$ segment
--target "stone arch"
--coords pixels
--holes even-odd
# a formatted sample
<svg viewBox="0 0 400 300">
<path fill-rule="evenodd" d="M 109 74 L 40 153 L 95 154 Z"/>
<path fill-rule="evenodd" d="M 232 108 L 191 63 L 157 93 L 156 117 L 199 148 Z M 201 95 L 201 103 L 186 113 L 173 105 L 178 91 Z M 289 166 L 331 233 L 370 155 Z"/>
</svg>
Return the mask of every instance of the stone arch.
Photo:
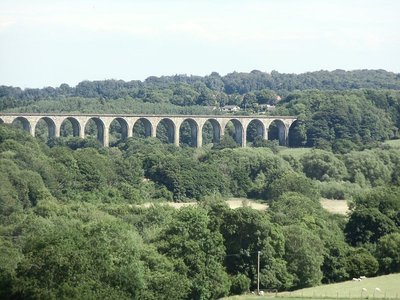
<svg viewBox="0 0 400 300">
<path fill-rule="evenodd" d="M 148 137 L 152 136 L 153 129 L 152 124 L 147 118 L 138 118 L 140 119 L 136 120 L 134 124 L 132 129 L 135 136 L 141 136 Z"/>
<path fill-rule="evenodd" d="M 245 138 L 243 130 L 243 124 L 238 120 L 233 118 L 233 119 L 228 120 L 228 121 L 225 125 L 224 131 L 226 135 L 226 131 L 227 127 L 230 122 L 233 124 L 234 128 L 234 132 L 233 137 L 236 143 L 243 147 L 244 143 L 244 138 Z"/>
<path fill-rule="evenodd" d="M 170 119 L 168 118 L 162 118 L 158 123 L 156 127 L 156 136 L 161 139 L 161 141 L 168 143 L 171 143 L 178 144 L 179 140 L 177 142 L 176 139 L 177 135 L 175 123 Z"/>
<path fill-rule="evenodd" d="M 60 136 L 68 136 L 70 131 L 72 131 L 72 136 L 77 137 L 81 136 L 81 132 L 82 130 L 80 122 L 75 118 L 73 117 L 68 117 L 63 120 L 62 121 L 60 127 Z M 68 128 L 67 122 L 66 124 L 65 121 L 69 121 L 71 128 Z"/>
<path fill-rule="evenodd" d="M 108 132 L 110 136 L 110 144 L 112 144 L 117 141 L 126 139 L 128 136 L 129 127 L 128 123 L 124 118 L 120 117 L 115 117 L 110 123 L 108 130 Z"/>
<path fill-rule="evenodd" d="M 106 138 L 105 124 L 104 123 L 102 119 L 97 117 L 93 117 L 89 119 L 88 119 L 83 127 L 85 132 L 85 136 L 86 136 L 86 132 L 88 132 L 88 128 L 87 128 L 90 121 L 93 121 L 97 129 L 97 139 L 103 146 L 107 146 L 108 142 Z"/>
<path fill-rule="evenodd" d="M 271 140 L 277 140 L 279 141 L 279 145 L 286 146 L 287 144 L 288 135 L 287 132 L 287 128 L 283 120 L 279 119 L 274 119 L 270 124 L 268 128 L 268 139 Z"/>
<path fill-rule="evenodd" d="M 19 117 L 14 118 L 12 122 L 12 125 L 19 127 L 21 127 L 24 130 L 32 134 L 32 127 L 28 119 L 24 117 L 19 116 Z M 19 126 L 18 122 L 19 123 L 22 124 Z"/>
<path fill-rule="evenodd" d="M 254 119 L 250 121 L 246 129 L 246 141 L 249 142 L 253 142 L 258 138 L 260 138 L 265 139 L 266 135 L 266 131 L 265 126 L 261 120 L 257 119 Z"/>
<path fill-rule="evenodd" d="M 44 122 L 47 126 L 47 137 L 48 139 L 52 138 L 56 136 L 56 125 L 54 121 L 51 118 L 47 117 L 42 117 L 36 122 L 34 132 L 35 130 L 35 136 L 38 136 L 37 130 L 41 122 L 42 124 L 44 123 L 40 121 L 44 121 Z"/>
<path fill-rule="evenodd" d="M 211 118 L 206 120 L 202 128 L 202 138 L 206 143 L 209 141 L 209 137 L 207 136 L 207 132 L 206 132 L 208 124 L 210 124 L 211 128 L 212 128 L 211 131 L 212 132 L 211 141 L 213 144 L 217 144 L 220 143 L 221 133 L 221 124 L 215 119 L 214 119 Z"/>
<path fill-rule="evenodd" d="M 184 119 L 180 125 L 179 130 L 179 140 L 180 144 L 185 142 L 185 139 L 189 139 L 186 142 L 189 146 L 194 147 L 199 147 L 201 146 L 201 142 L 199 139 L 199 126 L 198 124 L 195 120 L 191 118 L 186 118 L 188 119 Z M 184 129 L 189 129 L 189 135 L 187 138 L 186 134 L 186 130 Z M 188 128 L 184 127 L 188 124 Z"/>
</svg>

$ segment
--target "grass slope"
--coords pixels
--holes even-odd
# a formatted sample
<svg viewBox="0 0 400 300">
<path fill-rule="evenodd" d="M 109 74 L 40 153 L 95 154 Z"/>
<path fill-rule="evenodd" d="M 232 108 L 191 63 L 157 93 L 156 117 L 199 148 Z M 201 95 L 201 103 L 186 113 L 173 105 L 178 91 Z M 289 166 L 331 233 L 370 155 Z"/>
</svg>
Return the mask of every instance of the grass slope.
<svg viewBox="0 0 400 300">
<path fill-rule="evenodd" d="M 395 139 L 397 140 L 389 140 L 384 142 L 384 144 L 388 145 L 395 148 L 400 148 L 400 139 Z"/>
<path fill-rule="evenodd" d="M 298 157 L 298 158 L 309 152 L 311 152 L 313 148 L 293 148 L 283 147 L 279 147 L 279 151 L 280 150 L 278 154 L 281 155 L 291 155 L 294 157 Z"/>
<path fill-rule="evenodd" d="M 276 294 L 266 294 L 264 297 L 252 295 L 235 296 L 223 299 L 227 300 L 243 300 L 262 299 L 274 297 L 281 299 L 290 299 L 290 300 L 307 298 L 318 299 L 330 298 L 339 299 L 358 299 L 362 297 L 363 299 L 374 298 L 399 299 L 400 295 L 400 274 L 391 274 L 372 278 L 368 278 L 361 281 L 349 281 L 327 285 L 323 285 L 311 288 L 307 288 L 290 292 L 283 292 Z M 380 291 L 376 290 L 378 287 Z"/>
<path fill-rule="evenodd" d="M 268 204 L 262 202 L 255 201 L 251 199 L 245 198 L 236 198 L 232 197 L 225 201 L 231 209 L 235 209 L 241 207 L 247 206 L 257 210 L 261 210 L 262 211 L 268 209 Z M 332 213 L 345 215 L 348 211 L 348 204 L 346 200 L 339 200 L 321 199 L 321 204 L 323 208 L 325 208 L 328 212 Z M 197 204 L 196 200 L 191 202 L 161 202 L 160 205 L 168 205 L 175 208 L 180 209 L 178 208 L 195 205 Z M 150 207 L 154 203 L 149 202 L 141 205 L 144 207 Z"/>
</svg>

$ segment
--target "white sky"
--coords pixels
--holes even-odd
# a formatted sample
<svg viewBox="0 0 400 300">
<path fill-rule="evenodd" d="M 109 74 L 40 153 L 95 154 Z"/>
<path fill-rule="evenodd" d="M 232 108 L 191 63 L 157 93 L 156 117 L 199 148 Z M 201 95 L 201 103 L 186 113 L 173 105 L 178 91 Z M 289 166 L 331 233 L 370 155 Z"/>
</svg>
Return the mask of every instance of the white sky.
<svg viewBox="0 0 400 300">
<path fill-rule="evenodd" d="M 122 79 L 126 80 L 143 79 L 149 76 L 183 74 L 206 75 L 216 71 L 222 75 L 234 71 L 249 72 L 254 69 L 269 72 L 273 70 L 289 73 L 301 73 L 306 71 L 344 69 L 382 69 L 400 73 L 400 1 L 396 0 L 200 0 L 193 1 L 185 0 L 96 0 L 65 0 L 0 0 L 0 85 L 9 85 L 25 87 L 59 86 L 62 82 L 73 86 L 83 80 Z"/>
</svg>

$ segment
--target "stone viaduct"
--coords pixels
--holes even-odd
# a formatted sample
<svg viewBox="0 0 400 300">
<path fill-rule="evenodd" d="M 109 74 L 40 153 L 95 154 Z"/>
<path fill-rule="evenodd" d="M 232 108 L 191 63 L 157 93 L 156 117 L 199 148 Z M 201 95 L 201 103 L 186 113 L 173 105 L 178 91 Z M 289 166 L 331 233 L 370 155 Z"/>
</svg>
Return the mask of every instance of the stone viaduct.
<svg viewBox="0 0 400 300">
<path fill-rule="evenodd" d="M 191 130 L 192 145 L 196 147 L 201 147 L 203 143 L 202 138 L 203 127 L 207 121 L 211 123 L 213 130 L 213 143 L 218 143 L 224 134 L 226 125 L 230 122 L 234 124 L 236 142 L 244 148 L 247 142 L 246 137 L 247 127 L 254 122 L 259 135 L 268 140 L 268 133 L 270 125 L 273 123 L 277 124 L 279 135 L 279 143 L 282 145 L 288 145 L 288 138 L 291 125 L 296 121 L 296 117 L 290 116 L 270 116 L 254 115 L 250 116 L 230 115 L 161 115 L 117 114 L 85 114 L 63 113 L 0 113 L 0 123 L 5 123 L 12 124 L 16 122 L 22 123 L 23 128 L 35 137 L 35 130 L 37 125 L 40 120 L 44 120 L 48 128 L 48 137 L 59 137 L 61 132 L 61 126 L 68 120 L 72 125 L 73 131 L 73 135 L 83 138 L 85 137 L 85 128 L 89 121 L 93 120 L 97 127 L 97 138 L 104 147 L 109 145 L 110 126 L 113 121 L 117 121 L 120 125 L 122 130 L 122 138 L 132 137 L 134 125 L 139 121 L 143 124 L 145 131 L 145 136 L 156 137 L 157 126 L 162 122 L 167 129 L 168 135 L 168 142 L 179 146 L 180 136 L 180 127 L 185 122 L 189 123 Z"/>
</svg>

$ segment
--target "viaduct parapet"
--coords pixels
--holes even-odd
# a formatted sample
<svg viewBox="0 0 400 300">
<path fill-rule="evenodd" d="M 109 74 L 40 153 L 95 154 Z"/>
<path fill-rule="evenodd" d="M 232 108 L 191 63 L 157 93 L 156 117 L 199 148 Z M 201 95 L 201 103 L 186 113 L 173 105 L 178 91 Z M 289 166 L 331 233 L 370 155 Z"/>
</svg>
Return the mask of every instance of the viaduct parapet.
<svg viewBox="0 0 400 300">
<path fill-rule="evenodd" d="M 233 123 L 235 130 L 235 138 L 237 143 L 243 147 L 247 144 L 246 134 L 248 128 L 251 123 L 255 124 L 259 135 L 264 139 L 268 139 L 268 133 L 271 123 L 276 124 L 279 134 L 279 141 L 280 145 L 288 145 L 289 131 L 292 125 L 297 119 L 292 116 L 271 116 L 253 115 L 249 116 L 231 115 L 165 115 L 119 114 L 109 114 L 39 113 L 0 113 L 0 123 L 14 124 L 20 122 L 25 130 L 29 132 L 32 136 L 35 136 L 36 127 L 40 120 L 44 120 L 47 125 L 49 138 L 60 136 L 62 127 L 65 122 L 71 122 L 73 130 L 73 136 L 85 138 L 85 129 L 89 121 L 93 120 L 97 127 L 97 138 L 103 146 L 109 146 L 110 127 L 111 123 L 116 121 L 120 124 L 122 132 L 121 137 L 124 138 L 132 137 L 135 124 L 141 122 L 145 130 L 145 136 L 156 137 L 157 128 L 161 122 L 167 128 L 168 142 L 179 146 L 181 125 L 186 122 L 190 125 L 191 133 L 192 145 L 196 147 L 201 147 L 203 143 L 202 138 L 204 125 L 208 122 L 212 125 L 213 131 L 213 143 L 219 143 L 221 138 L 224 134 L 226 126 L 229 122 Z"/>
</svg>

